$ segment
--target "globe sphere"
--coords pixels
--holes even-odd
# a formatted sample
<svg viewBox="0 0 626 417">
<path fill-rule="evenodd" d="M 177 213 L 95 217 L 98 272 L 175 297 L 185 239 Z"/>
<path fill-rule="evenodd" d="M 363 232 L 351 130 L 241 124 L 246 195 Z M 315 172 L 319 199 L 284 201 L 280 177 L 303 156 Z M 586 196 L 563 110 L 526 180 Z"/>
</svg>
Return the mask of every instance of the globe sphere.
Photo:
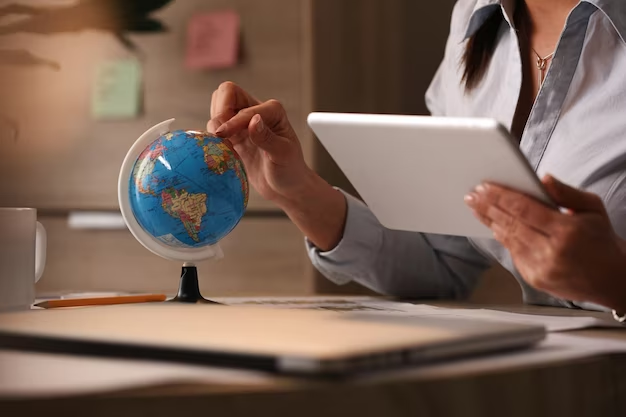
<svg viewBox="0 0 626 417">
<path fill-rule="evenodd" d="M 200 248 L 216 244 L 233 230 L 240 221 L 246 210 L 249 194 L 249 186 L 243 163 L 229 142 L 205 132 L 178 130 L 161 135 L 143 150 L 133 165 L 128 184 L 128 197 L 133 216 L 142 229 L 149 235 L 165 245 L 180 250 Z"/>
</svg>

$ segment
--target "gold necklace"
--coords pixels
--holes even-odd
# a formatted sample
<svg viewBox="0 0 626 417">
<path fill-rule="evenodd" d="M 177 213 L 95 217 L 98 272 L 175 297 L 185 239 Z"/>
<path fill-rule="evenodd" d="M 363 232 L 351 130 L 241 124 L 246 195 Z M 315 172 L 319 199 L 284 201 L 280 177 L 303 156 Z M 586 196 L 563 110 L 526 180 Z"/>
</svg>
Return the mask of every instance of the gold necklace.
<svg viewBox="0 0 626 417">
<path fill-rule="evenodd" d="M 554 56 L 556 52 L 553 52 L 545 57 L 542 58 L 536 51 L 533 47 L 529 45 L 531 49 L 537 58 L 536 64 L 539 72 L 539 88 L 543 85 L 546 75 L 548 63 Z"/>
<path fill-rule="evenodd" d="M 541 88 L 545 80 L 548 67 L 548 63 L 554 56 L 556 51 L 553 52 L 545 57 L 541 57 L 537 51 L 533 48 L 531 44 L 531 40 L 527 30 L 528 16 L 524 7 L 519 7 L 516 11 L 516 21 L 520 21 L 518 33 L 521 34 L 536 57 L 536 64 L 539 74 L 538 80 L 539 82 L 539 88 Z"/>
</svg>

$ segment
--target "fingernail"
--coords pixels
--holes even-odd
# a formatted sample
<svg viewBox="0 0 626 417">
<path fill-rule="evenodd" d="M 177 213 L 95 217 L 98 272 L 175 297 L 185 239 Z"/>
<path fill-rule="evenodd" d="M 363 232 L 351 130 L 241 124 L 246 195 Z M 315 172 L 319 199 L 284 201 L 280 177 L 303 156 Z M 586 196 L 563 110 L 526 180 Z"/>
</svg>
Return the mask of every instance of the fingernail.
<svg viewBox="0 0 626 417">
<path fill-rule="evenodd" d="M 487 190 L 487 186 L 484 184 L 480 184 L 482 185 L 478 185 L 475 190 L 476 190 L 477 193 L 481 193 L 481 194 L 486 192 Z"/>
<path fill-rule="evenodd" d="M 471 206 L 475 205 L 476 201 L 476 199 L 474 195 L 473 194 L 469 194 L 464 197 L 464 199 L 465 203 L 470 206 Z"/>
<path fill-rule="evenodd" d="M 257 132 L 262 132 L 264 128 L 264 124 L 262 119 L 261 116 L 257 114 L 257 115 L 254 116 L 255 120 Z"/>
<path fill-rule="evenodd" d="M 226 128 L 225 125 L 223 125 L 219 127 L 215 132 L 216 135 L 219 135 L 225 132 Z"/>
</svg>

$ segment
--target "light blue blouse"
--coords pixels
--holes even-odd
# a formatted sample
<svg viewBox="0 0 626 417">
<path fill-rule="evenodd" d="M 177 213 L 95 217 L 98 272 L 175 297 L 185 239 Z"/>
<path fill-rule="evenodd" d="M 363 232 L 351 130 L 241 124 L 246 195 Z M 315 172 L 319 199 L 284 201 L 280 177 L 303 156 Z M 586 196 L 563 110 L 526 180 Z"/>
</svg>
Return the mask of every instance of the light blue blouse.
<svg viewBox="0 0 626 417">
<path fill-rule="evenodd" d="M 549 173 L 569 184 L 595 193 L 603 198 L 616 232 L 626 240 L 626 0 L 584 0 L 577 5 L 568 18 L 546 79 L 534 105 L 521 140 L 521 149 L 540 176 Z M 355 281 L 383 294 L 415 298 L 464 298 L 471 292 L 482 272 L 494 262 L 499 262 L 519 280 L 526 303 L 571 307 L 600 308 L 581 300 L 574 302 L 558 299 L 529 287 L 515 268 L 507 250 L 494 240 L 404 232 L 385 229 L 363 203 L 347 195 L 348 213 L 343 239 L 334 250 L 323 254 L 307 241 L 311 261 L 320 272 L 339 285 Z M 513 24 L 514 0 L 459 0 L 455 6 L 444 59 L 426 95 L 427 105 L 434 116 L 490 117 L 511 128 L 522 84 L 522 67 L 518 36 Z M 460 63 L 466 39 L 480 27 L 492 13 L 501 13 L 503 20 L 495 53 L 488 72 L 478 88 L 467 95 L 461 82 L 462 70 Z"/>
</svg>

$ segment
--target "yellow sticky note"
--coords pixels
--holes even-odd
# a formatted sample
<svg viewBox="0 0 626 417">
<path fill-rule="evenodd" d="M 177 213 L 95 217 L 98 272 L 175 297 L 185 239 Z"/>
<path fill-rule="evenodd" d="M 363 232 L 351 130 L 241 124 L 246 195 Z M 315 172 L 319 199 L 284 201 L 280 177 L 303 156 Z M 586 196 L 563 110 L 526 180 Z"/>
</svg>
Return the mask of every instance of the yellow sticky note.
<svg viewBox="0 0 626 417">
<path fill-rule="evenodd" d="M 93 87 L 92 102 L 92 115 L 97 120 L 122 119 L 136 118 L 139 114 L 141 102 L 142 71 L 140 62 L 135 59 L 120 59 L 101 63 L 96 72 L 95 82 Z"/>
</svg>

